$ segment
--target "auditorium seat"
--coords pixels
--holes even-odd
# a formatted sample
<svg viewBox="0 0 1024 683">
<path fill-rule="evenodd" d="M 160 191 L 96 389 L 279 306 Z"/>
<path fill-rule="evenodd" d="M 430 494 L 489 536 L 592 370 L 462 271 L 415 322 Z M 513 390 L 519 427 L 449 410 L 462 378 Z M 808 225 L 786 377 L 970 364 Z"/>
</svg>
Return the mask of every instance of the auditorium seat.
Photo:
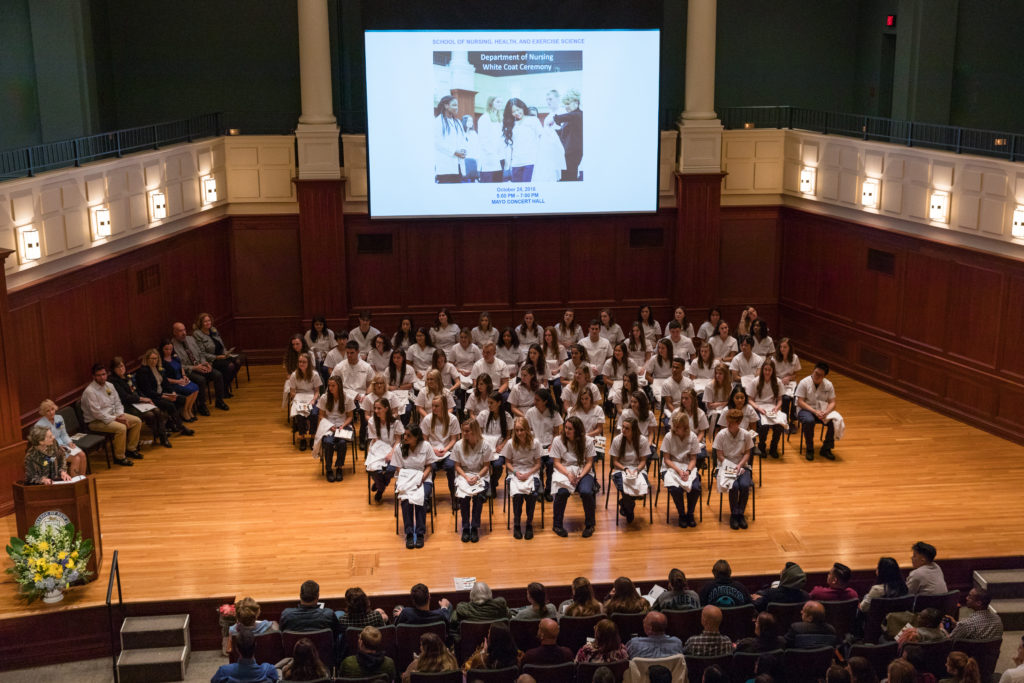
<svg viewBox="0 0 1024 683">
<path fill-rule="evenodd" d="M 496 669 L 469 669 L 466 674 L 466 680 L 481 683 L 514 683 L 518 677 L 519 673 L 518 667 L 513 666 L 511 667 Z"/>
<path fill-rule="evenodd" d="M 460 664 L 465 662 L 471 656 L 486 637 L 492 624 L 503 624 L 507 627 L 509 623 L 508 619 L 497 620 L 479 621 L 463 620 L 459 621 L 459 640 L 457 656 Z"/>
<path fill-rule="evenodd" d="M 806 603 L 802 602 L 785 603 L 769 602 L 766 607 L 766 611 L 774 616 L 778 627 L 778 632 L 782 633 L 788 630 L 789 626 L 794 623 L 802 620 L 802 607 Z"/>
<path fill-rule="evenodd" d="M 856 643 L 851 645 L 849 656 L 853 657 L 857 656 L 862 657 L 868 660 L 880 680 L 886 678 L 888 664 L 897 657 L 898 651 L 898 647 L 896 641 L 893 641 L 882 644 L 868 643 Z"/>
<path fill-rule="evenodd" d="M 595 671 L 602 667 L 606 667 L 611 670 L 616 682 L 621 683 L 625 674 L 629 667 L 629 659 L 619 661 L 610 663 L 600 662 L 586 662 L 577 664 L 576 671 L 576 683 L 590 683 L 593 679 Z"/>
<path fill-rule="evenodd" d="M 679 638 L 683 643 L 691 636 L 696 635 L 702 632 L 701 618 L 702 610 L 698 608 L 686 610 L 662 610 L 662 614 L 667 618 L 667 625 L 666 632 L 670 635 Z"/>
<path fill-rule="evenodd" d="M 433 633 L 445 641 L 447 634 L 447 626 L 443 621 L 429 624 L 421 625 L 400 624 L 396 626 L 395 634 L 396 638 L 396 657 L 395 661 L 397 670 L 404 672 L 420 648 L 420 639 L 423 634 Z"/>
<path fill-rule="evenodd" d="M 756 608 L 751 604 L 741 606 L 721 608 L 723 618 L 720 631 L 727 636 L 735 643 L 743 638 L 754 636 L 754 619 L 757 613 Z"/>
<path fill-rule="evenodd" d="M 523 667 L 523 673 L 530 675 L 535 679 L 536 683 L 572 683 L 575 679 L 575 663 L 571 661 L 555 665 L 538 665 L 528 664 Z"/>
<path fill-rule="evenodd" d="M 335 663 L 335 638 L 331 629 L 322 629 L 314 631 L 284 631 L 280 634 L 285 656 L 291 656 L 298 641 L 304 638 L 311 640 L 316 648 L 322 662 L 329 670 L 333 670 Z"/>
<path fill-rule="evenodd" d="M 816 683 L 828 669 L 833 659 L 835 649 L 831 646 L 824 646 L 811 649 L 788 649 L 784 651 L 782 661 L 786 676 L 787 683 Z"/>
<path fill-rule="evenodd" d="M 836 631 L 837 637 L 840 641 L 851 631 L 857 616 L 859 601 L 857 598 L 840 601 L 820 601 L 825 610 L 825 621 L 834 627 Z"/>
<path fill-rule="evenodd" d="M 864 641 L 870 643 L 877 643 L 883 631 L 883 625 L 888 614 L 892 612 L 913 610 L 915 595 L 906 595 L 892 598 L 872 598 L 867 616 L 865 620 L 864 633 Z"/>
<path fill-rule="evenodd" d="M 620 637 L 623 643 L 627 643 L 631 639 L 637 636 L 641 636 L 645 634 L 643 625 L 645 613 L 614 613 L 609 616 L 618 629 Z"/>
<path fill-rule="evenodd" d="M 784 650 L 779 649 L 766 652 L 734 652 L 731 664 L 731 680 L 743 683 L 755 677 L 755 671 L 758 661 L 762 656 L 769 655 L 781 662 Z"/>
<path fill-rule="evenodd" d="M 509 623 L 511 634 L 516 645 L 516 647 L 524 652 L 540 645 L 537 635 L 540 619 L 513 619 Z"/>
<path fill-rule="evenodd" d="M 559 621 L 559 627 L 558 644 L 567 647 L 575 653 L 587 642 L 587 638 L 592 638 L 594 634 L 594 626 L 606 616 L 602 614 L 580 617 L 563 616 Z"/>
<path fill-rule="evenodd" d="M 916 595 L 913 610 L 916 614 L 924 609 L 929 608 L 937 609 L 943 616 L 948 615 L 955 617 L 958 613 L 960 594 L 959 590 L 953 590 L 946 593 L 934 595 Z"/>
</svg>

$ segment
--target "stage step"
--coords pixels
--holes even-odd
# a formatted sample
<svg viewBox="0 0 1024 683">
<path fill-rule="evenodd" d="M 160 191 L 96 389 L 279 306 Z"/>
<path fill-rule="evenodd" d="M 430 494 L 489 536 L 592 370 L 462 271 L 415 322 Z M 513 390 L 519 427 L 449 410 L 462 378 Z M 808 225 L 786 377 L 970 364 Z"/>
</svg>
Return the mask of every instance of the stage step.
<svg viewBox="0 0 1024 683">
<path fill-rule="evenodd" d="M 158 683 L 184 680 L 191 652 L 189 628 L 190 619 L 188 614 L 142 617 L 129 617 L 124 619 L 121 631 L 122 650 L 117 663 L 120 683 Z"/>
<path fill-rule="evenodd" d="M 1024 598 L 1024 570 L 1016 569 L 1006 569 L 1002 570 L 980 570 L 973 573 L 974 586 L 987 590 L 993 599 L 1019 599 Z"/>
<path fill-rule="evenodd" d="M 187 645 L 179 647 L 154 648 L 123 650 L 118 658 L 119 683 L 159 683 L 184 680 L 191 649 Z"/>
<path fill-rule="evenodd" d="M 1005 631 L 1019 631 L 1024 630 L 1024 599 L 999 599 L 991 601 L 990 608 L 1000 617 Z"/>
</svg>

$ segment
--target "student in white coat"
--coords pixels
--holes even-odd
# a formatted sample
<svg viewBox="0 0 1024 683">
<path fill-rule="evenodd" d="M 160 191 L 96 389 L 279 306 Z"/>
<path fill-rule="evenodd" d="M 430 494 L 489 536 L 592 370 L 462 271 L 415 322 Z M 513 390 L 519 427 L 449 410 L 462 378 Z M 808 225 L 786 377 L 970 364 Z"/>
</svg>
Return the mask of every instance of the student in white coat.
<svg viewBox="0 0 1024 683">
<path fill-rule="evenodd" d="M 833 384 L 826 377 L 829 372 L 829 366 L 820 361 L 815 367 L 812 374 L 802 379 L 797 387 L 796 398 L 798 409 L 798 418 L 803 429 L 805 453 L 807 460 L 813 460 L 814 452 L 814 428 L 816 424 L 826 423 L 826 433 L 819 453 L 828 460 L 835 460 L 832 451 L 836 439 L 841 438 L 844 425 L 841 415 L 835 411 L 836 403 L 836 394 Z"/>
<path fill-rule="evenodd" d="M 506 102 L 503 118 L 503 137 L 508 146 L 506 169 L 511 171 L 510 180 L 514 182 L 531 182 L 535 164 L 537 163 L 542 133 L 542 127 L 537 117 L 528 115 L 529 106 L 520 99 L 512 97 Z"/>
<path fill-rule="evenodd" d="M 457 183 L 463 182 L 465 175 L 464 159 L 466 158 L 466 132 L 458 113 L 458 99 L 452 95 L 445 95 L 440 100 L 434 112 L 434 160 L 435 182 L 440 184 Z"/>
<path fill-rule="evenodd" d="M 484 183 L 497 183 L 502 181 L 503 169 L 502 164 L 506 155 L 506 144 L 502 135 L 502 118 L 505 102 L 503 98 L 491 95 L 487 98 L 484 112 L 477 121 L 477 126 L 479 147 L 478 160 L 479 182 Z"/>
</svg>

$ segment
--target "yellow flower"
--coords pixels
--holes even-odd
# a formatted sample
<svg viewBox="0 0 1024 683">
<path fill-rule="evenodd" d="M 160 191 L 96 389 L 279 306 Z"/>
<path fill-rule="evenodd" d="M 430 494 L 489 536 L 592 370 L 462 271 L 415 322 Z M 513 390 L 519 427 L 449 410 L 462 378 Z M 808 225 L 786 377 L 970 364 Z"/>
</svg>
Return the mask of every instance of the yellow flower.
<svg viewBox="0 0 1024 683">
<path fill-rule="evenodd" d="M 43 540 L 37 544 L 37 548 L 41 551 L 45 551 L 49 549 L 49 544 L 47 541 Z"/>
<path fill-rule="evenodd" d="M 59 560 L 63 560 L 67 558 L 69 554 L 65 551 L 60 551 L 62 552 L 58 553 L 57 559 Z"/>
<path fill-rule="evenodd" d="M 72 552 L 70 556 L 73 559 L 77 559 L 79 556 L 79 554 L 77 550 L 76 550 Z"/>
<path fill-rule="evenodd" d="M 40 574 L 39 575 L 38 573 L 34 575 L 33 580 L 36 582 L 42 582 L 44 577 Z"/>
<path fill-rule="evenodd" d="M 66 570 L 71 571 L 75 569 L 75 563 L 70 561 L 67 563 Z"/>
<path fill-rule="evenodd" d="M 55 563 L 51 563 L 46 570 L 48 574 L 54 577 L 59 577 L 62 572 L 61 566 Z"/>
</svg>

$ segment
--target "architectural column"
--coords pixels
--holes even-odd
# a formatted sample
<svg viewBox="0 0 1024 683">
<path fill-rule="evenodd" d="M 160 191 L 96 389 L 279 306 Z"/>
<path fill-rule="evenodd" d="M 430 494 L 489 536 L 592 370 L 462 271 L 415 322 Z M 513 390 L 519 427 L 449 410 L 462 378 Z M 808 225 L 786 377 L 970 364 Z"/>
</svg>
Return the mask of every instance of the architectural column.
<svg viewBox="0 0 1024 683">
<path fill-rule="evenodd" d="M 716 29 L 717 0 L 689 0 L 687 14 L 686 56 L 685 71 L 685 108 L 679 122 L 681 140 L 679 170 L 683 173 L 716 173 L 721 171 L 721 136 L 722 126 L 714 109 Z"/>
<path fill-rule="evenodd" d="M 24 479 L 24 459 L 26 446 L 21 434 L 20 421 L 20 406 L 16 372 L 17 362 L 15 356 L 10 323 L 5 272 L 3 268 L 5 259 L 15 253 L 7 249 L 0 249 L 0 517 L 13 512 L 13 482 Z"/>
<path fill-rule="evenodd" d="M 339 131 L 333 111 L 331 72 L 331 56 L 327 0 L 297 0 L 298 15 L 300 78 L 302 112 L 296 130 L 298 149 L 298 175 L 300 179 L 340 179 Z"/>
</svg>

